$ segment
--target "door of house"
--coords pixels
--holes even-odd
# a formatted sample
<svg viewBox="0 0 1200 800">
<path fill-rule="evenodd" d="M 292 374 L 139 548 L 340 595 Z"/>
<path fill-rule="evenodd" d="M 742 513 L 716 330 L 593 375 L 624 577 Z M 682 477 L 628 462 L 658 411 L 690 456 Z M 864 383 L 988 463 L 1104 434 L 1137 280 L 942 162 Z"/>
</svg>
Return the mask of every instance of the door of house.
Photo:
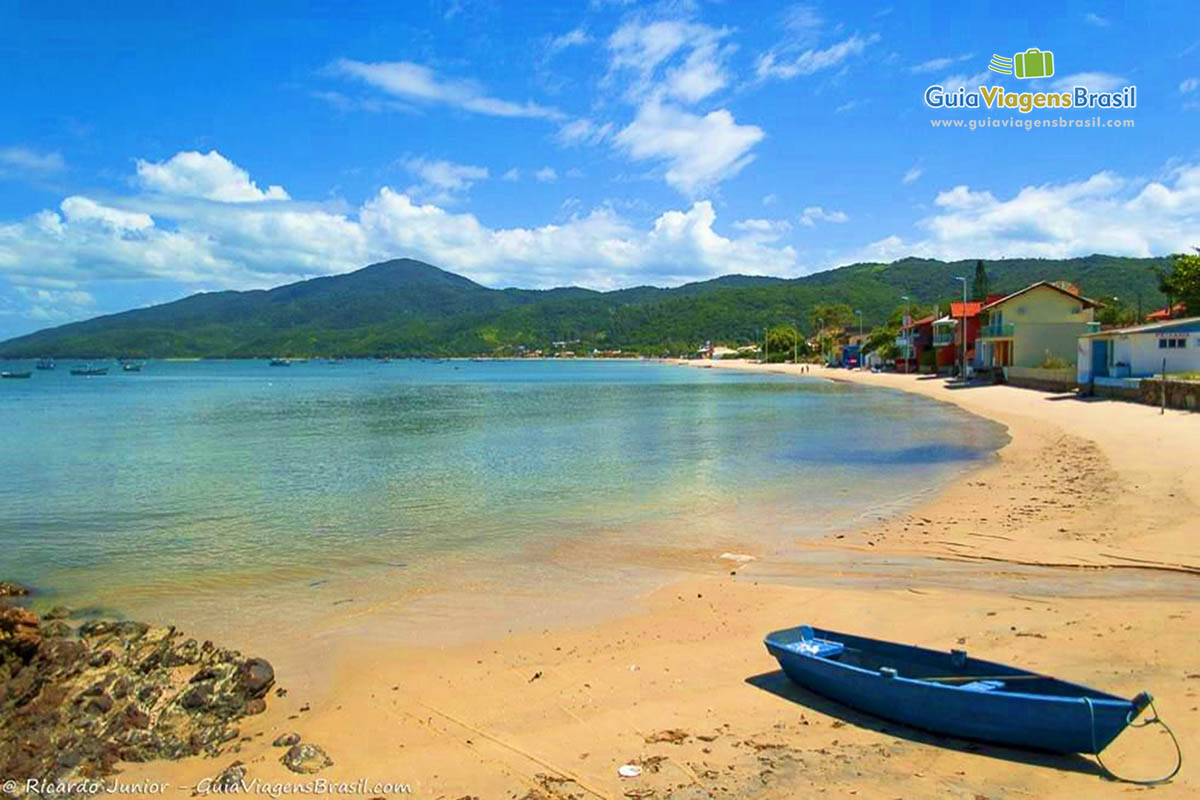
<svg viewBox="0 0 1200 800">
<path fill-rule="evenodd" d="M 1092 377 L 1107 377 L 1109 373 L 1108 370 L 1108 355 L 1109 341 L 1102 339 L 1094 339 L 1092 342 Z"/>
</svg>

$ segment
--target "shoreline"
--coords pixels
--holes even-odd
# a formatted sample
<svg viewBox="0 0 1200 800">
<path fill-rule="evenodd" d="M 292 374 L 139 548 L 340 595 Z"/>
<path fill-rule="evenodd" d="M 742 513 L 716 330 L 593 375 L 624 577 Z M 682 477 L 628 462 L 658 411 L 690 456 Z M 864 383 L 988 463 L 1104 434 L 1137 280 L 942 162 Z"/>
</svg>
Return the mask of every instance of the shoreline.
<svg viewBox="0 0 1200 800">
<path fill-rule="evenodd" d="M 1183 412 L 1170 413 L 1156 433 L 1147 429 L 1157 409 L 1123 404 L 1072 414 L 1073 402 L 1008 387 L 949 390 L 940 381 L 816 368 L 808 375 L 917 392 L 1005 424 L 1011 436 L 994 463 L 975 470 L 904 513 L 809 543 L 796 543 L 796 560 L 738 563 L 693 553 L 699 575 L 640 594 L 616 617 L 425 648 L 372 640 L 367 625 L 358 640 L 291 674 L 271 652 L 282 686 L 310 688 L 272 701 L 267 712 L 243 725 L 241 752 L 224 758 L 122 765 L 122 780 L 168 779 L 179 792 L 241 759 L 253 778 L 295 783 L 268 742 L 291 729 L 326 748 L 334 762 L 320 777 L 348 781 L 368 778 L 409 783 L 416 795 L 456 797 L 791 797 L 815 790 L 872 797 L 905 783 L 905 797 L 978 796 L 1104 796 L 1128 789 L 1097 778 L 1092 762 L 942 742 L 823 703 L 780 683 L 760 641 L 769 630 L 806 622 L 935 647 L 970 646 L 972 654 L 1046 671 L 1129 696 L 1144 686 L 1153 689 L 1186 750 L 1197 734 L 1195 666 L 1188 661 L 1200 594 L 1189 585 L 1200 559 L 1184 528 L 1200 506 L 1200 489 L 1184 458 L 1200 450 L 1200 424 Z M 1137 775 L 1156 772 L 1154 741 L 1130 731 L 1112 747 L 1109 760 Z M 1000 589 L 943 585 L 960 570 L 974 570 Z M 615 767 L 640 759 L 645 771 L 639 779 L 618 779 Z M 1178 797 L 1197 788 L 1186 772 L 1162 792 Z M 783 372 L 786 366 L 712 362 L 703 366 Z M 1130 591 L 1124 575 L 1135 573 L 1141 581 Z M 1079 583 L 1078 597 L 1055 588 Z M 1155 589 L 1160 572 L 1172 591 Z M 1126 480 L 1134 491 L 1113 493 Z"/>
</svg>

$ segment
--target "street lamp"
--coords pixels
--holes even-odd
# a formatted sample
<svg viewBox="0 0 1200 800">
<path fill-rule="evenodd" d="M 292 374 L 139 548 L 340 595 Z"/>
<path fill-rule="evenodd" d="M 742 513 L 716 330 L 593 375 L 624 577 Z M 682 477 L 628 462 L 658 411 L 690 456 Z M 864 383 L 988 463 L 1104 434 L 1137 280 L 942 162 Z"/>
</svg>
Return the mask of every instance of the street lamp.
<svg viewBox="0 0 1200 800">
<path fill-rule="evenodd" d="M 964 276 L 955 276 L 955 280 L 962 282 L 962 296 L 963 298 L 961 328 L 962 327 L 961 343 L 960 372 L 960 381 L 965 383 L 967 379 L 966 361 L 967 345 L 967 278 Z"/>
<path fill-rule="evenodd" d="M 912 340 L 911 341 L 912 331 L 910 313 L 910 297 L 905 295 L 900 298 L 906 302 L 904 318 L 907 320 L 908 329 L 904 336 L 905 346 L 905 374 L 909 373 L 909 365 Z"/>
</svg>

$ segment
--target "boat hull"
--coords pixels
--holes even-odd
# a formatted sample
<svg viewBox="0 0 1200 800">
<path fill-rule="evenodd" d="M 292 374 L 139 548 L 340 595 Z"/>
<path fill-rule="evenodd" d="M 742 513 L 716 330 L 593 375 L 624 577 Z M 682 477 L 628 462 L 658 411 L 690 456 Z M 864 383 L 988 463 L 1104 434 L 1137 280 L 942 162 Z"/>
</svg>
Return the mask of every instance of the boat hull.
<svg viewBox="0 0 1200 800">
<path fill-rule="evenodd" d="M 799 628 L 768 635 L 766 645 L 791 680 L 812 691 L 869 714 L 934 733 L 966 739 L 1058 753 L 1099 753 L 1120 733 L 1140 709 L 1135 703 L 1080 686 L 1078 696 L 1047 696 L 1019 691 L 1020 676 L 1038 677 L 1023 670 L 974 659 L 966 659 L 968 674 L 1006 677 L 1004 691 L 982 690 L 898 676 L 796 651 Z M 927 668 L 936 674 L 964 668 L 962 661 L 956 665 L 951 654 L 824 631 L 815 631 L 817 638 L 843 643 L 847 649 L 868 647 L 876 658 L 886 661 L 893 647 L 898 663 L 918 652 Z M 1060 689 L 1074 686 L 1053 680 Z"/>
</svg>

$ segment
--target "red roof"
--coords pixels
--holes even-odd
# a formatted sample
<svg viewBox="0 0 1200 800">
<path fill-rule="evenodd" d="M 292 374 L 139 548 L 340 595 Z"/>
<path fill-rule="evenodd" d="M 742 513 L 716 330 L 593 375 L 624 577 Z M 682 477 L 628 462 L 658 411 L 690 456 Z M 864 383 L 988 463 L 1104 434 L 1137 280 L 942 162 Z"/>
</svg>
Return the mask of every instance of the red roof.
<svg viewBox="0 0 1200 800">
<path fill-rule="evenodd" d="M 1187 311 L 1186 304 L 1179 303 L 1170 308 L 1166 308 L 1154 311 L 1146 315 L 1146 320 L 1151 321 L 1164 321 L 1172 318 L 1173 314 L 1180 314 Z"/>
<path fill-rule="evenodd" d="M 936 319 L 936 315 L 930 315 L 921 319 L 911 321 L 910 325 L 904 327 L 901 329 L 906 329 L 918 327 L 927 324 L 931 324 Z"/>
<path fill-rule="evenodd" d="M 982 302 L 971 301 L 966 303 L 958 302 L 952 302 L 950 305 L 950 311 L 949 316 L 953 318 L 973 317 L 978 315 L 983 305 Z"/>
</svg>

